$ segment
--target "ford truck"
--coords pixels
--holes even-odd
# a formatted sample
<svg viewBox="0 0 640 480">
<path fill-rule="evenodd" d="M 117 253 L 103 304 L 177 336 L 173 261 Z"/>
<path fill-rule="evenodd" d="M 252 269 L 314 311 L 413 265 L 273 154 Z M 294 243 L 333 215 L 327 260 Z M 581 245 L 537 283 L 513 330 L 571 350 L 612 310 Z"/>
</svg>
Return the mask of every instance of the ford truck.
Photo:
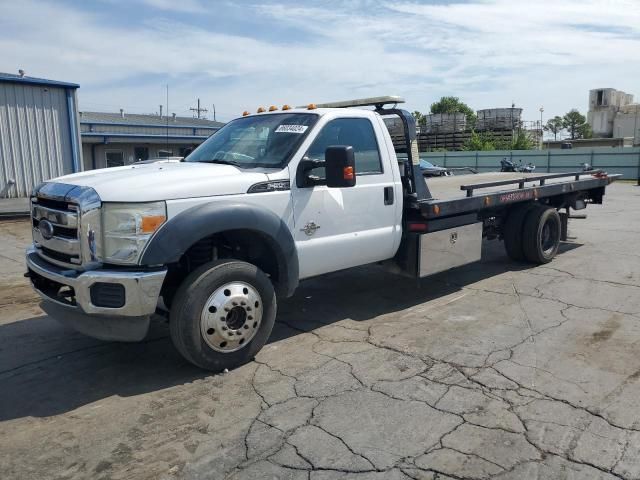
<svg viewBox="0 0 640 480">
<path fill-rule="evenodd" d="M 33 243 L 26 252 L 27 275 L 41 298 L 44 312 L 85 334 L 105 340 L 138 342 L 146 336 L 152 314 L 164 311 L 168 318 L 171 339 L 179 352 L 194 365 L 214 371 L 234 368 L 251 360 L 266 342 L 275 322 L 278 302 L 292 295 L 301 281 L 327 273 L 372 263 L 417 279 L 480 260 L 483 238 L 503 240 L 509 258 L 541 265 L 552 260 L 566 234 L 569 211 L 602 202 L 606 187 L 616 177 L 597 170 L 547 174 L 485 173 L 424 178 L 420 169 L 414 117 L 398 106 L 403 100 L 398 96 L 303 106 L 262 109 L 229 122 L 184 159 L 146 163 L 83 172 L 49 180 L 35 188 L 31 200 Z M 392 116 L 400 119 L 404 130 L 394 144 L 383 120 Z"/>
</svg>

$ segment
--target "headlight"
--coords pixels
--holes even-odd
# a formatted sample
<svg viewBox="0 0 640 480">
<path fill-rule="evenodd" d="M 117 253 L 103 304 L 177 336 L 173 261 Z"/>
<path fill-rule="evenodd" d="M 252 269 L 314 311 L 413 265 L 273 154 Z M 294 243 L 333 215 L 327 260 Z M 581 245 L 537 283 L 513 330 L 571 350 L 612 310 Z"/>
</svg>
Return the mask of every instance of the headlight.
<svg viewBox="0 0 640 480">
<path fill-rule="evenodd" d="M 108 263 L 127 264 L 136 264 L 146 244 L 153 234 L 166 220 L 166 202 L 152 202 L 150 203 L 135 203 L 129 204 L 121 203 L 103 203 L 103 230 L 104 234 L 103 251 L 103 260 Z"/>
</svg>

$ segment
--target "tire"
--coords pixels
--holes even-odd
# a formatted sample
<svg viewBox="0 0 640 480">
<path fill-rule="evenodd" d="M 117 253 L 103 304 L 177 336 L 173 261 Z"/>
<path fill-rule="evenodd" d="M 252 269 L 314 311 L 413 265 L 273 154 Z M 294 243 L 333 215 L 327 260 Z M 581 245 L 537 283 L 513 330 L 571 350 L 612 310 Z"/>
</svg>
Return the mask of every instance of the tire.
<svg viewBox="0 0 640 480">
<path fill-rule="evenodd" d="M 524 224 L 523 235 L 523 248 L 526 259 L 532 263 L 541 264 L 549 263 L 553 259 L 557 253 L 559 246 L 561 234 L 561 222 L 560 217 L 556 209 L 552 207 L 542 207 L 531 210 L 527 216 Z"/>
<path fill-rule="evenodd" d="M 173 299 L 170 315 L 170 334 L 175 347 L 188 361 L 201 368 L 216 372 L 235 368 L 251 361 L 268 340 L 275 321 L 277 305 L 274 289 L 270 280 L 260 269 L 249 263 L 233 260 L 217 260 L 201 266 L 186 277 L 178 289 Z"/>
<path fill-rule="evenodd" d="M 503 234 L 506 252 L 511 259 L 515 261 L 525 261 L 525 256 L 523 246 L 523 228 L 525 220 L 530 211 L 539 206 L 537 203 L 531 202 L 524 205 L 513 207 L 507 216 L 504 227 Z"/>
</svg>

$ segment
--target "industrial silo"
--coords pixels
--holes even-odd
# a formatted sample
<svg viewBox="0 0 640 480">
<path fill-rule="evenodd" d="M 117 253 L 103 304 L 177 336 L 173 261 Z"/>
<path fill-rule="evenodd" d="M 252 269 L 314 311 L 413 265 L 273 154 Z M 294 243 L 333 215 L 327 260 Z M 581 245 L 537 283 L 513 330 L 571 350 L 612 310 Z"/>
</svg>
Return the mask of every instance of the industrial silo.
<svg viewBox="0 0 640 480">
<path fill-rule="evenodd" d="M 467 118 L 465 114 L 461 113 L 444 113 L 442 114 L 430 114 L 425 116 L 426 122 L 424 129 L 422 131 L 429 133 L 446 133 L 465 132 L 467 125 Z"/>
<path fill-rule="evenodd" d="M 481 131 L 489 131 L 512 130 L 519 128 L 521 124 L 522 109 L 513 107 L 511 108 L 498 108 L 478 110 L 477 113 L 477 117 L 476 130 Z"/>
</svg>

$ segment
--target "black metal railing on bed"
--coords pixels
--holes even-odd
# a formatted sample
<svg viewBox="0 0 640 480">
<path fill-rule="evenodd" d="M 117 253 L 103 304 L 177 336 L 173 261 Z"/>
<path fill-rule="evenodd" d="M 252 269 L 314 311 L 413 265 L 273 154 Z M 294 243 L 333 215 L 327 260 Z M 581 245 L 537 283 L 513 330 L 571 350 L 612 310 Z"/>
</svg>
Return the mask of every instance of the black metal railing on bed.
<svg viewBox="0 0 640 480">
<path fill-rule="evenodd" d="M 525 183 L 535 182 L 538 181 L 540 186 L 544 186 L 546 180 L 551 179 L 567 177 L 573 177 L 576 181 L 580 179 L 580 176 L 601 176 L 607 174 L 601 170 L 591 170 L 589 171 L 569 172 L 550 174 L 546 174 L 534 176 L 529 176 L 498 181 L 488 182 L 483 182 L 460 186 L 460 190 L 466 191 L 466 197 L 472 197 L 474 190 L 479 189 L 506 185 L 517 184 L 519 189 L 525 188 Z"/>
</svg>

